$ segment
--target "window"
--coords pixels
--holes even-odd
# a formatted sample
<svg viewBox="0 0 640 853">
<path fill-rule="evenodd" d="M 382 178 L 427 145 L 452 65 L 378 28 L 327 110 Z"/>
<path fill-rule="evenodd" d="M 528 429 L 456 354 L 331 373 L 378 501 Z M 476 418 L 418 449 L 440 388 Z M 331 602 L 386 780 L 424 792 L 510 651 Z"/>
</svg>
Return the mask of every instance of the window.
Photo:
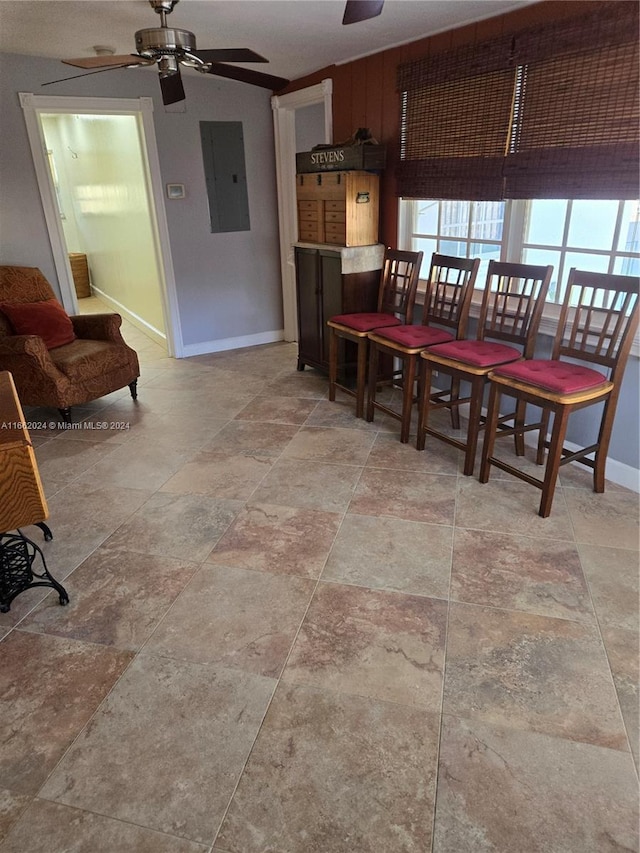
<svg viewBox="0 0 640 853">
<path fill-rule="evenodd" d="M 623 2 L 594 2 L 556 19 L 552 11 L 549 21 L 487 41 L 460 45 L 444 52 L 433 51 L 399 66 L 397 85 L 401 100 L 400 160 L 395 171 L 398 197 L 422 199 L 427 196 L 463 200 L 554 198 L 593 199 L 635 199 L 638 186 L 638 154 L 640 117 L 638 109 L 638 3 Z"/>
<path fill-rule="evenodd" d="M 553 264 L 554 270 L 548 300 L 552 302 L 562 301 L 569 270 L 573 267 L 594 271 L 630 275 L 640 275 L 640 205 L 638 201 L 537 199 L 533 200 L 483 201 L 429 200 L 401 200 L 401 246 L 425 252 L 422 273 L 426 276 L 432 253 L 436 251 L 443 254 L 482 258 L 477 283 L 482 286 L 490 259 L 535 264 Z"/>
</svg>

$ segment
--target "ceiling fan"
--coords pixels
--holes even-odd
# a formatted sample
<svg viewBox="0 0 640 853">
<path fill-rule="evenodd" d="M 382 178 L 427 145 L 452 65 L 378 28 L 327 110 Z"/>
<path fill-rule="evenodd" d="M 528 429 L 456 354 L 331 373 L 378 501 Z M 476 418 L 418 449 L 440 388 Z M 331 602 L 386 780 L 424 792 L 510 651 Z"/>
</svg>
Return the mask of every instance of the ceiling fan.
<svg viewBox="0 0 640 853">
<path fill-rule="evenodd" d="M 185 94 L 179 65 L 195 69 L 200 72 L 228 78 L 277 91 L 290 83 L 287 79 L 240 67 L 235 67 L 227 63 L 268 62 L 265 58 L 247 48 L 231 48 L 196 50 L 196 39 L 192 32 L 167 26 L 167 18 L 179 0 L 149 0 L 150 5 L 160 17 L 160 27 L 142 29 L 135 33 L 136 53 L 121 55 L 102 55 L 61 60 L 66 64 L 83 69 L 91 69 L 88 74 L 120 68 L 158 65 L 163 104 L 167 105 L 184 100 Z M 363 21 L 380 15 L 385 0 L 347 0 L 342 23 L 346 25 Z M 75 78 L 63 78 L 44 85 Z"/>
<path fill-rule="evenodd" d="M 94 69 L 90 73 L 118 68 L 124 68 L 157 64 L 163 103 L 167 105 L 186 99 L 180 71 L 180 65 L 205 73 L 228 78 L 274 90 L 281 89 L 289 83 L 287 79 L 227 64 L 235 62 L 268 62 L 265 58 L 247 48 L 232 48 L 196 50 L 196 40 L 194 34 L 187 30 L 168 27 L 167 17 L 179 0 L 149 0 L 150 5 L 160 17 L 160 27 L 142 29 L 135 33 L 136 54 L 106 55 L 61 60 L 66 64 L 83 69 Z"/>
</svg>

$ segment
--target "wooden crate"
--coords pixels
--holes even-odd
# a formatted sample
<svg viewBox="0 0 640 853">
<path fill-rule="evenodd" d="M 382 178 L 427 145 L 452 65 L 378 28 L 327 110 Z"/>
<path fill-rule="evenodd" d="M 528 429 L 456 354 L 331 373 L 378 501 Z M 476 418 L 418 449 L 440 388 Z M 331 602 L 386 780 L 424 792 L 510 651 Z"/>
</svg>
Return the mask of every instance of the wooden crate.
<svg viewBox="0 0 640 853">
<path fill-rule="evenodd" d="M 77 297 L 80 298 L 91 297 L 91 292 L 87 256 L 83 253 L 69 253 L 69 260 Z"/>
<path fill-rule="evenodd" d="M 296 184 L 299 242 L 331 244 L 350 247 L 376 244 L 378 240 L 379 208 L 379 177 L 371 173 L 359 171 L 307 173 L 296 175 Z"/>
</svg>

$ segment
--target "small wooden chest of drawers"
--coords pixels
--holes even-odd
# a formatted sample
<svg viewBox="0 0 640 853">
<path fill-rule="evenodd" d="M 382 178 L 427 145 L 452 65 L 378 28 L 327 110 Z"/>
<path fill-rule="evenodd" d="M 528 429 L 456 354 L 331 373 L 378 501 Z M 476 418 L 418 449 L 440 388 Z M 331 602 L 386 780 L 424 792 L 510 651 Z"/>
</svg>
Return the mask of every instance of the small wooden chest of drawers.
<svg viewBox="0 0 640 853">
<path fill-rule="evenodd" d="M 300 174 L 296 176 L 296 187 L 299 233 L 299 242 L 332 244 L 349 247 L 376 244 L 378 240 L 379 206 L 379 177 L 372 173 L 360 171 L 326 172 Z"/>
</svg>

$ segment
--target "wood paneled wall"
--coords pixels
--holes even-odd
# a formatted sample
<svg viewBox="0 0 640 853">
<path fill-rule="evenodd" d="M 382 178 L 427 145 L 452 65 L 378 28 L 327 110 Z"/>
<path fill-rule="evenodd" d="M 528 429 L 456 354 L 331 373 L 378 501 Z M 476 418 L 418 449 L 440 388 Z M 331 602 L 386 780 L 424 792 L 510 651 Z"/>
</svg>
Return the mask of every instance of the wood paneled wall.
<svg viewBox="0 0 640 853">
<path fill-rule="evenodd" d="M 387 165 L 381 183 L 381 206 L 380 241 L 395 247 L 397 240 L 398 216 L 395 179 L 395 166 L 399 156 L 400 99 L 396 89 L 397 66 L 408 61 L 465 44 L 479 42 L 542 23 L 580 13 L 580 8 L 588 9 L 592 4 L 589 0 L 544 0 L 515 11 L 442 33 L 398 47 L 383 51 L 347 64 L 327 67 L 293 82 L 278 94 L 283 94 L 301 89 L 331 77 L 333 81 L 333 121 L 334 143 L 339 144 L 347 140 L 358 127 L 368 127 L 377 141 L 387 146 Z M 424 13 L 428 16 L 428 5 Z"/>
</svg>

